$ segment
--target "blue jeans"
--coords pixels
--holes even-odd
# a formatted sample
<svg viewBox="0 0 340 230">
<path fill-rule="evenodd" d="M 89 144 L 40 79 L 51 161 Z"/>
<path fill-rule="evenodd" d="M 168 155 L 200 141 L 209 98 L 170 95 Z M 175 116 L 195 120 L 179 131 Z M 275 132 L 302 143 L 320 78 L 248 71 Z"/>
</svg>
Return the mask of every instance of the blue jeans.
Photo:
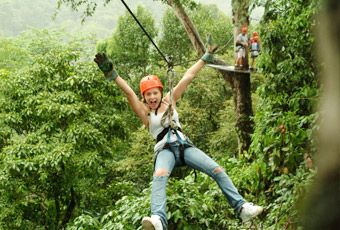
<svg viewBox="0 0 340 230">
<path fill-rule="evenodd" d="M 183 166 L 183 163 L 180 159 L 179 142 L 170 143 L 170 149 L 161 149 L 156 157 L 155 166 L 155 172 L 152 183 L 151 206 L 151 214 L 160 216 L 164 229 L 167 229 L 166 202 L 166 187 L 168 179 L 174 167 Z M 216 162 L 198 148 L 193 146 L 185 149 L 184 154 L 185 164 L 192 168 L 207 174 L 216 181 L 222 192 L 227 199 L 232 208 L 238 212 L 245 201 L 239 193 L 229 177 L 220 167 Z M 162 172 L 161 175 L 157 175 L 157 172 Z"/>
</svg>

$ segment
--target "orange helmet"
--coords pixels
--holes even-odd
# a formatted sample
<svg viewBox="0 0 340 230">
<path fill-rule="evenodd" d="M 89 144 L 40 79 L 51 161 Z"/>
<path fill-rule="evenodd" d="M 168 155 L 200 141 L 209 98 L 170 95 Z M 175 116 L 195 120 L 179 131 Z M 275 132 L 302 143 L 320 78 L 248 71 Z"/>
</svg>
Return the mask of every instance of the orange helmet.
<svg viewBox="0 0 340 230">
<path fill-rule="evenodd" d="M 254 36 L 252 37 L 258 36 L 258 32 L 254 31 L 252 35 Z"/>
<path fill-rule="evenodd" d="M 140 89 L 141 95 L 144 95 L 145 91 L 146 91 L 152 88 L 161 88 L 161 90 L 163 90 L 163 86 L 158 76 L 154 75 L 149 75 L 144 77 L 143 77 L 140 82 Z"/>
<path fill-rule="evenodd" d="M 247 33 L 248 29 L 247 26 L 243 26 L 241 29 L 241 30 L 243 33 Z"/>
</svg>

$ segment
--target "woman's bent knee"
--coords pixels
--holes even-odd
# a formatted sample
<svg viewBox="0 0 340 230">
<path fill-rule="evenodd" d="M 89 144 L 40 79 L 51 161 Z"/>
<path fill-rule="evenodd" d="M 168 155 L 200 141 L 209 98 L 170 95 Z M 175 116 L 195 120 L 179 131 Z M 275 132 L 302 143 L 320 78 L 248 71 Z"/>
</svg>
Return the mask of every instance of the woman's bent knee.
<svg viewBox="0 0 340 230">
<path fill-rule="evenodd" d="M 214 174 L 218 174 L 224 172 L 224 169 L 220 166 L 217 167 L 213 170 Z"/>
<path fill-rule="evenodd" d="M 154 174 L 154 176 L 170 176 L 167 174 L 169 174 L 168 170 L 164 168 L 160 168 L 156 170 Z"/>
</svg>

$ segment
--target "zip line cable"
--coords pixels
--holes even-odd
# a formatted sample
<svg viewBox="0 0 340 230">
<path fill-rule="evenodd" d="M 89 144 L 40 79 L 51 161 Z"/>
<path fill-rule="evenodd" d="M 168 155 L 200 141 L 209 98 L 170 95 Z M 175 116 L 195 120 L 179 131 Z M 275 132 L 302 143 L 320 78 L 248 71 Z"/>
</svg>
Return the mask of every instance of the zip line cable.
<svg viewBox="0 0 340 230">
<path fill-rule="evenodd" d="M 145 29 L 131 10 L 124 0 L 121 0 L 121 1 L 125 7 L 137 23 L 156 49 L 163 59 L 164 59 L 168 66 L 168 72 L 172 72 L 173 71 L 173 67 L 176 66 L 182 65 L 188 63 L 199 60 L 199 59 L 190 60 L 188 61 L 176 64 L 176 65 L 174 64 L 171 56 L 167 56 L 163 54 L 163 53 L 158 47 L 149 34 Z M 233 40 L 233 36 L 231 36 L 231 37 L 223 47 L 219 49 L 216 53 L 221 52 L 219 51 L 223 50 L 228 47 L 229 43 Z"/>
<path fill-rule="evenodd" d="M 216 53 L 215 54 L 219 53 L 226 48 L 227 48 L 230 43 L 234 38 L 232 34 L 230 37 L 230 38 L 225 45 L 218 49 Z"/>
<path fill-rule="evenodd" d="M 148 33 L 144 28 L 137 18 L 133 13 L 125 2 L 126 1 L 122 0 L 121 1 L 129 12 L 134 19 L 137 23 L 148 38 L 151 42 L 162 57 L 168 65 L 168 67 L 172 67 L 173 65 L 172 61 L 167 58 L 161 51 L 155 43 L 151 37 Z"/>
<path fill-rule="evenodd" d="M 175 66 L 182 65 L 183 63 L 179 63 L 175 65 L 174 66 L 173 61 L 171 57 L 166 57 L 158 47 L 149 34 L 142 25 L 137 18 L 133 13 L 129 7 L 125 2 L 126 1 L 122 0 L 121 1 L 125 7 L 129 12 L 134 19 L 151 42 L 161 56 L 165 61 L 167 64 L 169 69 L 171 69 Z M 217 51 L 217 53 L 219 52 L 228 46 L 233 37 L 231 37 L 227 43 L 221 48 Z M 191 60 L 184 62 L 184 63 L 188 63 L 193 61 L 197 61 L 199 59 L 193 59 L 195 60 Z"/>
<path fill-rule="evenodd" d="M 231 37 L 227 42 L 225 45 L 220 48 L 218 48 L 217 52 L 214 53 L 216 54 L 221 53 L 221 51 L 228 47 L 228 46 L 233 39 L 233 37 Z M 187 61 L 178 63 L 179 64 L 174 64 L 174 66 L 182 66 L 182 65 L 196 61 L 197 61 L 201 58 L 195 58 L 197 59 L 192 59 Z"/>
<path fill-rule="evenodd" d="M 231 40 L 232 42 L 234 38 L 232 34 L 233 33 L 230 33 L 230 37 L 228 41 L 227 40 L 226 44 L 221 47 L 218 48 L 217 52 L 214 53 L 216 54 L 221 53 L 221 51 L 227 48 L 228 48 L 228 45 L 229 47 Z M 201 58 L 195 58 L 197 59 L 192 59 L 187 61 L 181 62 L 177 64 L 174 64 L 174 66 L 179 66 L 189 63 L 199 60 Z"/>
</svg>

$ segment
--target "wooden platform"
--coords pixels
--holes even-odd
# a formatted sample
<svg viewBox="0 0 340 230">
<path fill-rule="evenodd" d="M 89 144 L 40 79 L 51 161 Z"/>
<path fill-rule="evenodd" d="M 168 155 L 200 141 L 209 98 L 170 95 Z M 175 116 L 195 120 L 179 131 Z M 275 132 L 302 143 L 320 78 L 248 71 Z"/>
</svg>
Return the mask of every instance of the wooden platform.
<svg viewBox="0 0 340 230">
<path fill-rule="evenodd" d="M 221 65 L 207 64 L 208 67 L 209 65 L 209 67 L 221 70 L 232 72 L 247 73 L 251 74 L 250 73 L 254 71 L 248 70 L 235 69 L 235 67 L 233 66 Z"/>
</svg>

